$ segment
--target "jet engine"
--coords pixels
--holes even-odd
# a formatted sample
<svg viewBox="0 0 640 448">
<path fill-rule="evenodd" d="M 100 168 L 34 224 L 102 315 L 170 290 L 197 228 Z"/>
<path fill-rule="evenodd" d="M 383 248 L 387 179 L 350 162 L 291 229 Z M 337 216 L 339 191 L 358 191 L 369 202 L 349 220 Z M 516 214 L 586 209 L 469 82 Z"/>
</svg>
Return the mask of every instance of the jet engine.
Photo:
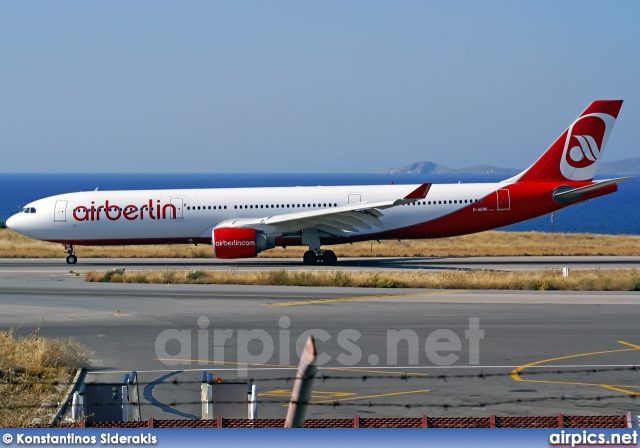
<svg viewBox="0 0 640 448">
<path fill-rule="evenodd" d="M 269 248 L 266 235 L 263 233 L 251 228 L 235 228 L 224 227 L 220 228 L 215 228 L 212 233 L 212 241 L 214 257 L 222 259 L 251 258 L 256 257 L 258 253 Z"/>
</svg>

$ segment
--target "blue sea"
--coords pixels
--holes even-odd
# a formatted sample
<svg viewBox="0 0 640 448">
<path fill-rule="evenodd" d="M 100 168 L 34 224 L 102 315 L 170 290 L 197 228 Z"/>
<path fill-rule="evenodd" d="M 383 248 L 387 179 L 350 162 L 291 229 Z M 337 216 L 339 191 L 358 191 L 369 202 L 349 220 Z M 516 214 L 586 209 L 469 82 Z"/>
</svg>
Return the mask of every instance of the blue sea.
<svg viewBox="0 0 640 448">
<path fill-rule="evenodd" d="M 138 189 L 207 188 L 337 185 L 388 184 L 417 184 L 425 182 L 440 183 L 468 183 L 501 181 L 502 177 L 463 175 L 442 175 L 436 176 L 414 175 L 358 174 L 0 174 L 0 220 L 4 221 L 26 203 L 48 196 L 76 191 Z M 553 217 L 553 231 L 569 233 L 584 232 L 603 234 L 640 234 L 640 178 L 635 178 L 619 185 L 619 192 L 576 205 L 555 213 Z M 538 218 L 503 228 L 509 231 L 552 231 L 551 215 L 545 215 Z"/>
</svg>

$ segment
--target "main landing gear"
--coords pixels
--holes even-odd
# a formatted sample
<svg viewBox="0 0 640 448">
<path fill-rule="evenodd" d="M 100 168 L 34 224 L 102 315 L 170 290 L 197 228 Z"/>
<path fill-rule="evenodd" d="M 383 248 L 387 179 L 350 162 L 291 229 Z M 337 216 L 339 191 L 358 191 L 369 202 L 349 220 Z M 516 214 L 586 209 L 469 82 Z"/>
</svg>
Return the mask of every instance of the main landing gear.
<svg viewBox="0 0 640 448">
<path fill-rule="evenodd" d="M 330 250 L 320 250 L 321 243 L 318 231 L 319 230 L 311 228 L 313 229 L 306 229 L 302 231 L 302 236 L 301 240 L 303 245 L 308 245 L 309 249 L 303 254 L 303 262 L 307 265 L 314 265 L 320 263 L 332 266 L 337 263 L 337 258 L 335 253 Z"/>
<path fill-rule="evenodd" d="M 325 265 L 329 265 L 334 266 L 337 262 L 337 257 L 335 253 L 331 250 L 319 251 L 309 250 L 304 253 L 303 258 L 304 264 L 309 265 L 314 265 L 318 263 L 322 263 Z"/>
<path fill-rule="evenodd" d="M 67 263 L 72 265 L 77 263 L 77 257 L 73 252 L 73 245 L 68 244 L 64 244 L 65 250 L 68 254 L 66 261 Z"/>
</svg>

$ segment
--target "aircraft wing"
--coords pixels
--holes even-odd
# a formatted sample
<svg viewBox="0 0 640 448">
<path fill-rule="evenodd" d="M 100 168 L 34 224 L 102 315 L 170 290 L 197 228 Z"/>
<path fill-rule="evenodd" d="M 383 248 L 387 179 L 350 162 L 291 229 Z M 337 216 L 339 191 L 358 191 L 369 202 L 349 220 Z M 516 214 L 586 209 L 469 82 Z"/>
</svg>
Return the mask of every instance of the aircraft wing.
<svg viewBox="0 0 640 448">
<path fill-rule="evenodd" d="M 378 219 L 383 216 L 383 210 L 409 203 L 425 198 L 432 184 L 424 183 L 404 197 L 392 200 L 373 202 L 364 202 L 317 210 L 282 214 L 262 218 L 234 219 L 228 220 L 218 224 L 215 228 L 226 227 L 247 227 L 263 229 L 269 233 L 287 233 L 298 232 L 305 229 L 315 228 L 328 234 L 338 236 L 370 229 L 374 227 L 382 228 L 382 222 Z"/>
</svg>

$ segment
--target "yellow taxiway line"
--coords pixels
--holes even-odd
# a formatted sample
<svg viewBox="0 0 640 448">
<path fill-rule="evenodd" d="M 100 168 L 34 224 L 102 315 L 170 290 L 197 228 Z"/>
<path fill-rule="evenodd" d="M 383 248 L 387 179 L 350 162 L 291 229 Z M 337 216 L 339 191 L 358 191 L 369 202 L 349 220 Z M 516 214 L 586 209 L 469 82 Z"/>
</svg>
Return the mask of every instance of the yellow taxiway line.
<svg viewBox="0 0 640 448">
<path fill-rule="evenodd" d="M 394 299 L 404 297 L 414 297 L 426 295 L 436 295 L 453 294 L 465 292 L 461 290 L 447 290 L 445 291 L 438 291 L 402 294 L 387 294 L 364 296 L 341 297 L 324 299 L 313 299 L 297 301 L 280 302 L 263 304 L 263 306 L 296 306 L 313 305 L 349 301 L 367 300 L 376 299 Z"/>
<path fill-rule="evenodd" d="M 633 344 L 625 341 L 617 341 L 618 343 L 631 347 L 626 349 L 618 349 L 569 355 L 541 360 L 520 366 L 514 369 L 510 375 L 514 381 L 552 384 L 573 385 L 590 386 L 599 387 L 618 392 L 634 396 L 640 396 L 639 392 L 628 390 L 640 387 L 640 386 L 620 385 L 601 383 L 594 383 L 570 381 L 559 381 L 532 379 L 524 379 L 519 375 L 527 368 L 556 361 L 582 357 L 601 355 L 607 354 L 628 352 L 640 350 L 640 345 Z"/>
</svg>

